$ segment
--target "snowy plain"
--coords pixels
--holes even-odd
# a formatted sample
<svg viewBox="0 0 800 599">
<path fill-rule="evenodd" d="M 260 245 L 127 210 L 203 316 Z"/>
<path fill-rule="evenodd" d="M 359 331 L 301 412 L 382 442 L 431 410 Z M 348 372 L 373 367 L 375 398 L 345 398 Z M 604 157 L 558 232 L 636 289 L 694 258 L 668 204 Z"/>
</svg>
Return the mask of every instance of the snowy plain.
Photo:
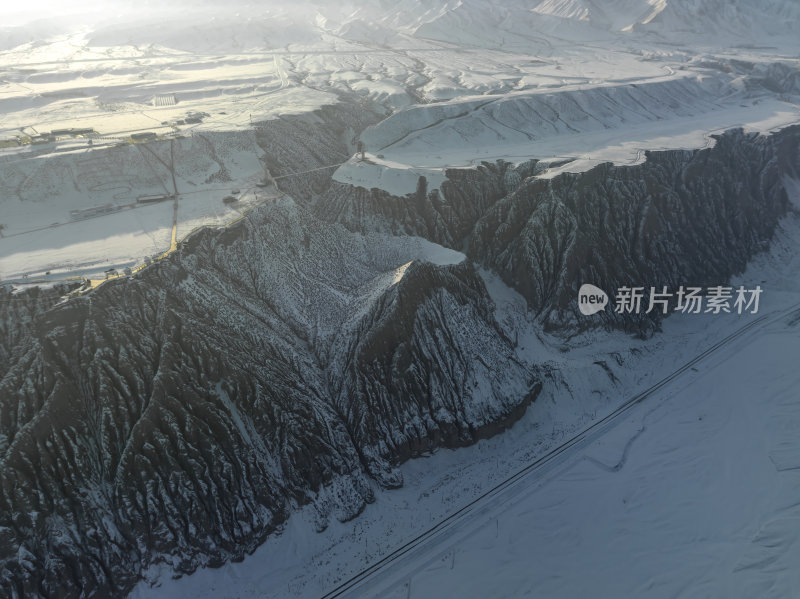
<svg viewBox="0 0 800 599">
<path fill-rule="evenodd" d="M 571 160 L 543 174 L 585 170 L 604 160 L 630 164 L 643 159 L 645 150 L 701 147 L 713 142 L 708 134 L 736 126 L 765 132 L 800 120 L 796 86 L 776 92 L 772 64 L 798 68 L 797 44 L 791 25 L 799 11 L 790 3 L 771 0 L 756 8 L 738 0 L 719 14 L 697 3 L 624 0 L 603 6 L 582 0 L 506 1 L 501 3 L 406 1 L 389 8 L 366 3 L 268 5 L 237 1 L 225 12 L 210 3 L 141 3 L 119 0 L 105 8 L 90 0 L 59 7 L 62 16 L 47 17 L 51 4 L 40 0 L 15 8 L 0 29 L 0 234 L 0 277 L 16 284 L 101 276 L 104 270 L 139 264 L 170 249 L 172 225 L 179 229 L 178 240 L 198 225 L 225 225 L 265 198 L 251 198 L 234 209 L 221 201 L 234 190 L 252 190 L 263 175 L 261 150 L 245 144 L 230 150 L 225 139 L 246 136 L 254 124 L 359 97 L 382 106 L 390 117 L 361 134 L 369 160 L 343 159 L 335 180 L 402 196 L 414 191 L 419 175 L 427 176 L 429 190 L 442 186 L 447 167 L 467 167 L 486 160 Z M 103 168 L 125 152 L 192 140 L 206 135 L 222 164 L 183 154 L 174 167 L 188 172 L 177 180 L 180 199 L 176 224 L 156 206 L 99 218 L 89 234 L 70 220 L 69 211 L 107 205 L 127 206 L 140 195 L 174 192 L 168 171 L 154 155 L 135 156 L 128 168 Z M 71 128 L 92 128 L 93 132 L 28 143 L 38 135 Z M 156 134 L 158 141 L 131 145 L 131 134 Z M 707 29 L 715 19 L 723 22 L 710 37 Z M 209 155 L 196 144 L 193 153 Z"/>
</svg>

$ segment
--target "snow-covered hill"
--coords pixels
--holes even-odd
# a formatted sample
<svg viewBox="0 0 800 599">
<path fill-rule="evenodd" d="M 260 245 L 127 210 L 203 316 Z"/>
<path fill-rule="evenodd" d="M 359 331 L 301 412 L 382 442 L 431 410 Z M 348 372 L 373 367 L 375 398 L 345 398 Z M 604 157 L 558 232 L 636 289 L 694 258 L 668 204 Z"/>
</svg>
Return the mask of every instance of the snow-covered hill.
<svg viewBox="0 0 800 599">
<path fill-rule="evenodd" d="M 443 451 L 402 465 L 404 488 L 380 493 L 355 521 L 332 524 L 323 535 L 316 533 L 314 510 L 298 511 L 285 528 L 244 561 L 172 581 L 166 568 L 152 568 L 157 587 L 142 582 L 131 595 L 137 599 L 237 597 L 243 598 L 318 597 L 417 538 L 494 487 L 598 421 L 622 401 L 636 396 L 742 327 L 766 315 L 764 322 L 703 358 L 615 422 L 611 428 L 553 459 L 500 494 L 494 492 L 410 551 L 404 551 L 342 597 L 422 597 L 454 593 L 466 597 L 517 597 L 531 591 L 553 597 L 636 596 L 672 597 L 681 591 L 712 597 L 794 596 L 799 583 L 792 560 L 797 556 L 797 466 L 800 453 L 793 429 L 799 414 L 796 368 L 800 261 L 797 251 L 800 222 L 795 214 L 782 223 L 769 251 L 758 255 L 731 284 L 761 283 L 766 290 L 759 314 L 748 320 L 736 315 L 675 315 L 664 321 L 662 333 L 644 341 L 596 331 L 578 337 L 568 345 L 539 333 L 523 298 L 490 273 L 482 273 L 496 307 L 498 323 L 519 336 L 518 354 L 545 366 L 543 396 L 552 393 L 556 402 L 536 402 L 510 431 L 459 451 Z M 790 187 L 793 204 L 800 207 L 798 188 Z"/>
</svg>

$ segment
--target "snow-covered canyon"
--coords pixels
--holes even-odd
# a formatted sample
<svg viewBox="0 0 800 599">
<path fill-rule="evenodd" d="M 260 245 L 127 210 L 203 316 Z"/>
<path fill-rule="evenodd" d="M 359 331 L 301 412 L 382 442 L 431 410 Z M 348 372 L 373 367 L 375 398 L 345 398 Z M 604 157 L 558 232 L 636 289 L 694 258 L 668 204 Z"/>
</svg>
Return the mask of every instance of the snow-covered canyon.
<svg viewBox="0 0 800 599">
<path fill-rule="evenodd" d="M 334 597 L 524 596 L 783 597 L 797 595 L 797 448 L 791 433 L 799 412 L 796 376 L 800 186 L 800 7 L 792 0 L 616 0 L 328 2 L 305 0 L 288 5 L 247 2 L 77 2 L 64 7 L 40 0 L 9 12 L 0 31 L 0 589 L 8 597 Z M 628 313 L 614 312 L 614 290 L 624 287 L 741 286 L 763 289 L 758 314 L 690 314 Z M 583 282 L 612 293 L 609 309 L 583 317 L 575 300 Z"/>
</svg>

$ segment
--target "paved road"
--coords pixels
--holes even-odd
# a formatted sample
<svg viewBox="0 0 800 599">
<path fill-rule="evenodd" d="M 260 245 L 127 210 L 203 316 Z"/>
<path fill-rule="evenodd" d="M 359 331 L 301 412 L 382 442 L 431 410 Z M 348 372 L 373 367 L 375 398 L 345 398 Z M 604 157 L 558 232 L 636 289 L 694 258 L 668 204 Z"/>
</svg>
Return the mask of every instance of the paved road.
<svg viewBox="0 0 800 599">
<path fill-rule="evenodd" d="M 492 518 L 492 514 L 504 511 L 514 498 L 532 492 L 546 481 L 546 475 L 580 452 L 621 422 L 623 416 L 710 355 L 756 329 L 760 328 L 799 308 L 800 303 L 790 309 L 757 317 L 716 343 L 652 386 L 627 400 L 612 412 L 560 445 L 534 461 L 427 530 L 323 595 L 323 599 L 342 597 L 384 597 L 394 588 L 408 583 L 409 579 L 447 553 L 458 540 L 469 536 L 477 525 Z"/>
</svg>

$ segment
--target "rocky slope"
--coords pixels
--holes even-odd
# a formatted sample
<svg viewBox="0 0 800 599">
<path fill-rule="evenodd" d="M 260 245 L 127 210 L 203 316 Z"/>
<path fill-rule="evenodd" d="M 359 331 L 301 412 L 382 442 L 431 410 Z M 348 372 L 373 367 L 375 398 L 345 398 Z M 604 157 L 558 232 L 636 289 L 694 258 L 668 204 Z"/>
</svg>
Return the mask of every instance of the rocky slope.
<svg viewBox="0 0 800 599">
<path fill-rule="evenodd" d="M 366 237 L 320 223 L 290 199 L 261 207 L 235 228 L 198 233 L 179 252 L 136 277 L 106 284 L 95 292 L 60 305 L 42 315 L 0 383 L 0 587 L 8 597 L 121 596 L 151 563 L 165 562 L 181 573 L 243 557 L 284 521 L 293 507 L 314 501 L 322 528 L 329 517 L 353 518 L 372 497 L 370 478 L 385 486 L 400 485 L 397 463 L 436 447 L 466 445 L 511 423 L 538 392 L 537 377 L 513 359 L 513 346 L 494 323 L 491 302 L 471 263 L 422 264 L 433 246 L 421 240 Z M 451 251 L 448 263 L 464 258 Z"/>
<path fill-rule="evenodd" d="M 11 286 L 0 286 L 0 377 L 4 375 L 15 358 L 13 354 L 16 348 L 23 347 L 27 342 L 31 333 L 36 327 L 37 318 L 61 300 L 63 296 L 79 285 L 77 283 L 73 285 L 59 285 L 49 288 L 32 288 L 20 293 L 15 293 Z"/>
<path fill-rule="evenodd" d="M 797 126 L 769 136 L 728 132 L 709 150 L 649 153 L 646 163 L 626 168 L 603 165 L 586 173 L 539 180 L 536 160 L 515 166 L 503 162 L 451 171 L 440 192 L 428 192 L 424 181 L 405 199 L 333 184 L 326 170 L 295 178 L 292 173 L 325 166 L 351 150 L 352 131 L 378 115 L 347 110 L 260 125 L 256 139 L 273 154 L 270 170 L 288 196 L 258 208 L 231 228 L 199 231 L 167 259 L 130 278 L 109 282 L 90 294 L 54 306 L 41 304 L 34 317 L 3 333 L 5 371 L 0 379 L 0 588 L 6 597 L 123 596 L 152 564 L 165 563 L 179 573 L 240 558 L 281 527 L 293 508 L 313 503 L 321 529 L 330 518 L 354 518 L 373 497 L 373 485 L 400 486 L 399 462 L 442 446 L 459 447 L 508 427 L 540 393 L 540 374 L 515 358 L 515 344 L 495 322 L 493 304 L 475 266 L 489 267 L 525 296 L 545 325 L 567 336 L 583 325 L 611 325 L 646 332 L 658 324 L 649 320 L 616 320 L 612 313 L 578 321 L 573 308 L 578 284 L 588 281 L 610 290 L 619 285 L 721 284 L 766 244 L 778 219 L 790 208 L 784 184 L 800 170 Z M 466 255 L 434 245 L 422 237 L 465 251 Z"/>
<path fill-rule="evenodd" d="M 394 196 L 381 189 L 356 187 L 334 181 L 315 201 L 315 212 L 323 219 L 340 223 L 355 231 L 379 231 L 397 235 L 418 235 L 450 247 L 460 248 L 476 222 L 494 203 L 514 190 L 521 180 L 538 172 L 536 159 L 514 168 L 505 162 L 485 163 L 473 169 L 448 169 L 442 187 L 429 192 L 426 179 L 420 176 L 415 192 L 404 197 Z"/>
<path fill-rule="evenodd" d="M 742 271 L 748 259 L 767 245 L 777 223 L 790 207 L 784 183 L 786 177 L 800 177 L 800 127 L 792 127 L 770 136 L 732 131 L 717 137 L 714 148 L 695 151 L 651 152 L 645 163 L 630 167 L 601 165 L 584 174 L 565 174 L 550 180 L 527 179 L 513 194 L 496 203 L 476 224 L 470 239 L 470 256 L 496 271 L 527 298 L 530 307 L 552 328 L 563 328 L 591 322 L 577 314 L 576 294 L 581 283 L 590 282 L 611 292 L 625 285 L 677 289 L 680 285 L 713 286 L 723 284 L 733 275 Z M 608 310 L 594 318 L 626 327 L 650 327 L 658 312 L 635 323 Z"/>
<path fill-rule="evenodd" d="M 521 292 L 549 329 L 572 332 L 578 327 L 602 323 L 645 333 L 657 325 L 658 315 L 620 317 L 609 311 L 590 319 L 578 317 L 575 301 L 579 285 L 588 281 L 611 292 L 624 285 L 677 289 L 681 285 L 718 286 L 743 269 L 748 258 L 765 247 L 777 222 L 790 208 L 784 184 L 787 178 L 800 178 L 799 150 L 800 128 L 795 125 L 769 136 L 735 130 L 716 136 L 714 146 L 703 150 L 647 152 L 645 162 L 634 166 L 601 165 L 581 174 L 565 173 L 551 179 L 535 177 L 546 166 L 533 160 L 515 166 L 506 162 L 486 163 L 474 169 L 449 169 L 440 190 L 427 193 L 422 178 L 416 192 L 401 198 L 377 189 L 368 190 L 335 183 L 317 200 L 316 211 L 321 217 L 345 224 L 350 229 L 422 235 L 446 246 L 464 249 L 472 260 L 500 274 L 505 283 Z"/>
<path fill-rule="evenodd" d="M 329 188 L 335 167 L 349 159 L 355 152 L 357 134 L 369 125 L 376 123 L 384 116 L 382 111 L 374 105 L 345 94 L 340 94 L 341 103 L 331 106 L 326 106 L 308 115 L 283 117 L 256 125 L 256 141 L 265 153 L 265 167 L 283 191 L 300 201 L 309 201 Z M 303 173 L 295 177 L 293 173 Z"/>
</svg>

